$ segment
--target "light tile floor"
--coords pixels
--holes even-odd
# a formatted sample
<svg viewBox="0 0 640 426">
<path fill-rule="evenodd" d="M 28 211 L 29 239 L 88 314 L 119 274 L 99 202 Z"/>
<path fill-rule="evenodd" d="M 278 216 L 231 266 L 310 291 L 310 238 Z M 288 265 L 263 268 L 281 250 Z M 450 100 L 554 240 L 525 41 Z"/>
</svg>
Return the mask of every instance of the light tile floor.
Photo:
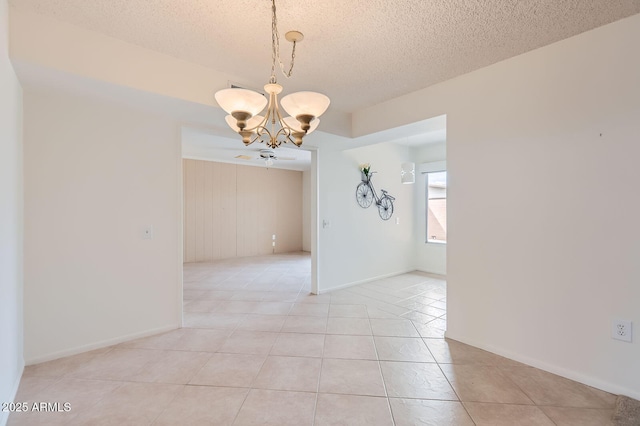
<svg viewBox="0 0 640 426">
<path fill-rule="evenodd" d="M 443 280 L 417 271 L 318 296 L 310 295 L 310 258 L 304 254 L 290 254 L 184 265 L 184 328 L 95 351 L 26 367 L 16 401 L 71 403 L 71 411 L 15 413 L 9 417 L 9 425 L 350 425 L 407 425 L 461 426 L 470 425 L 606 425 L 612 414 L 615 396 L 452 340 L 445 340 L 446 285 Z"/>
</svg>

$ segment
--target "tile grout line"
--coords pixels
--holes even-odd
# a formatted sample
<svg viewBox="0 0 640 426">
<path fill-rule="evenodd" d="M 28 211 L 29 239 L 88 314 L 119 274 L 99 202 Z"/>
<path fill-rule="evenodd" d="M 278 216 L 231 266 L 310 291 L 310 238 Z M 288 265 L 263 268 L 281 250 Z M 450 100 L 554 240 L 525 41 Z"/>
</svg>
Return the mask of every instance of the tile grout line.
<svg viewBox="0 0 640 426">
<path fill-rule="evenodd" d="M 317 412 L 317 408 L 320 391 L 321 380 L 324 367 L 324 358 L 326 346 L 326 332 L 323 336 L 323 343 L 322 352 L 320 360 L 320 367 L 318 375 L 318 379 L 316 389 L 316 395 L 313 413 L 312 425 L 315 425 L 316 421 Z"/>
<path fill-rule="evenodd" d="M 438 368 L 445 379 L 451 388 L 458 399 L 458 401 L 464 409 L 468 416 L 474 424 L 477 424 L 456 390 L 447 376 L 444 372 L 440 364 L 427 344 L 424 342 L 427 349 L 431 354 L 431 355 L 435 361 Z"/>
<path fill-rule="evenodd" d="M 371 324 L 371 319 L 369 316 L 369 325 L 371 329 L 372 333 L 371 337 L 373 341 L 375 353 L 376 353 L 376 359 L 378 366 L 378 368 L 382 381 L 385 397 L 393 425 L 396 425 L 395 417 L 392 409 L 385 378 L 383 372 L 379 354 L 378 352 L 377 343 L 373 334 L 373 328 Z M 368 314 L 368 310 L 367 308 L 367 316 Z"/>
</svg>

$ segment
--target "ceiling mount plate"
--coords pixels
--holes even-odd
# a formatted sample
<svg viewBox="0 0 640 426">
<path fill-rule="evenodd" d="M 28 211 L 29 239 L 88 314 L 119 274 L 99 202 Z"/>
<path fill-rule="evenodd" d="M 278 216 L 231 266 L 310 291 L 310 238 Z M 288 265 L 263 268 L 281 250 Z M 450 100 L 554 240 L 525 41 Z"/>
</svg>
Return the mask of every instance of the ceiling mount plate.
<svg viewBox="0 0 640 426">
<path fill-rule="evenodd" d="M 285 34 L 285 39 L 290 42 L 300 42 L 302 41 L 304 37 L 302 33 L 298 31 L 290 31 Z"/>
</svg>

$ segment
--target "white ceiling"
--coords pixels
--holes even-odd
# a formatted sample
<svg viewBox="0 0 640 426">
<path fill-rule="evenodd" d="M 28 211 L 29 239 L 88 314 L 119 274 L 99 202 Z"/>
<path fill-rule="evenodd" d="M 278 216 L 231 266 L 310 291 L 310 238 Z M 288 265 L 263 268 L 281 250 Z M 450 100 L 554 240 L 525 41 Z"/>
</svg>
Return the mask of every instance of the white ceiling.
<svg viewBox="0 0 640 426">
<path fill-rule="evenodd" d="M 280 33 L 297 28 L 305 34 L 305 40 L 299 45 L 293 77 L 289 81 L 278 76 L 286 91 L 313 90 L 325 93 L 333 100 L 331 108 L 351 112 L 434 84 L 625 17 L 640 12 L 640 0 L 474 0 L 457 2 L 450 0 L 309 0 L 305 1 L 277 0 Z M 236 83 L 258 88 L 268 81 L 270 69 L 270 0 L 10 0 L 12 6 L 31 10 L 135 44 L 236 76 Z M 290 45 L 283 40 L 283 60 L 290 54 Z"/>
</svg>

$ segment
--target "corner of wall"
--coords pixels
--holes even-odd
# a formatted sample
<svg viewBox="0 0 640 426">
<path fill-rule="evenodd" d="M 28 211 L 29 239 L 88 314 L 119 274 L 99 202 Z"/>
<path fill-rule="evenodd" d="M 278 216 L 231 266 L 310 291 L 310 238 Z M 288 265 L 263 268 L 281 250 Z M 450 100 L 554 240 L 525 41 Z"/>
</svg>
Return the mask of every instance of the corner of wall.
<svg viewBox="0 0 640 426">
<path fill-rule="evenodd" d="M 23 116 L 22 89 L 9 58 L 9 3 L 3 0 L 0 5 L 0 94 L 0 141 L 0 203 L 3 207 L 0 212 L 0 295 L 0 312 L 2 316 L 0 323 L 0 334 L 2 338 L 0 349 L 0 402 L 14 401 L 24 368 L 23 295 L 23 239 L 24 235 L 23 158 Z M 5 425 L 9 417 L 9 412 L 0 412 L 0 425 Z"/>
</svg>

